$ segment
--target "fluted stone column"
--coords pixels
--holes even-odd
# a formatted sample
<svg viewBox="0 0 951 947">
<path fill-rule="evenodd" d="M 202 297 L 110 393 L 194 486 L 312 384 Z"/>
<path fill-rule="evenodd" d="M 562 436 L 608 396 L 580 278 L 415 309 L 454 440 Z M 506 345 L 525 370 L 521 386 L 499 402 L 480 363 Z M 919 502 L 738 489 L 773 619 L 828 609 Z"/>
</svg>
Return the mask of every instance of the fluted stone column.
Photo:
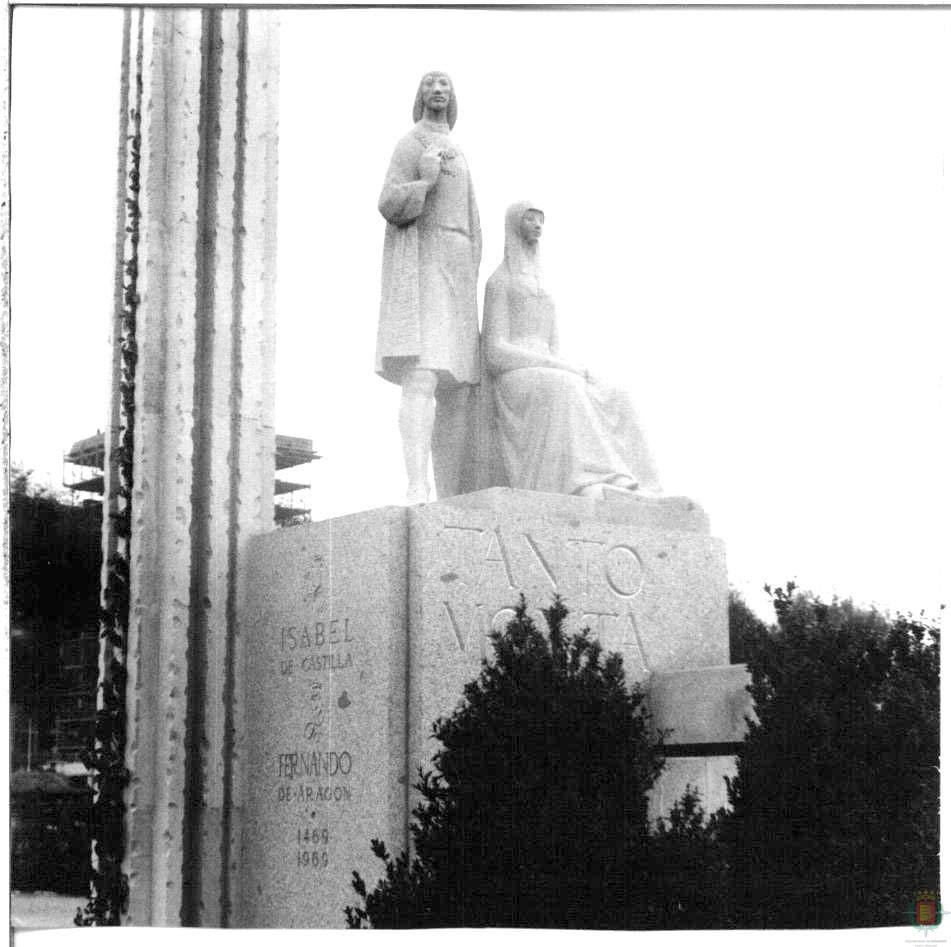
<svg viewBox="0 0 951 947">
<path fill-rule="evenodd" d="M 136 50 L 127 60 L 141 82 L 140 240 L 134 250 L 137 268 L 135 424 L 131 538 L 127 764 L 133 775 L 127 797 L 129 904 L 127 924 L 229 926 L 239 893 L 236 861 L 243 802 L 243 634 L 237 615 L 242 560 L 250 537 L 272 527 L 274 466 L 274 301 L 276 213 L 278 38 L 275 14 L 261 11 L 157 8 L 132 12 Z"/>
</svg>

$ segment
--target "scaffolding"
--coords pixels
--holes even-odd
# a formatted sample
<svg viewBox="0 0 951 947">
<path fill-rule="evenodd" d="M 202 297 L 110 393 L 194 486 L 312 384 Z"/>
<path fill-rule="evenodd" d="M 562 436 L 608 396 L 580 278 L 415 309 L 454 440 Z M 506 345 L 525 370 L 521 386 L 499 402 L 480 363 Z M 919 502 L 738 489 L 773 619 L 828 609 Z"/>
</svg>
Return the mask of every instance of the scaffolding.
<svg viewBox="0 0 951 947">
<path fill-rule="evenodd" d="M 310 484 L 287 480 L 276 476 L 274 488 L 275 501 L 274 508 L 274 520 L 277 525 L 282 526 L 309 521 L 311 511 L 309 506 L 305 506 L 309 499 Z M 313 450 L 312 440 L 308 439 L 276 434 L 275 459 L 275 471 L 283 471 L 303 466 L 320 457 Z"/>
<path fill-rule="evenodd" d="M 75 493 L 85 493 L 101 497 L 104 489 L 105 438 L 102 432 L 75 442 L 64 457 L 63 485 Z M 309 499 L 310 483 L 275 477 L 274 492 L 274 521 L 279 527 L 308 521 L 310 516 Z M 304 466 L 321 457 L 315 453 L 310 439 L 277 434 L 275 438 L 275 471 L 284 471 Z"/>
<path fill-rule="evenodd" d="M 81 764 L 84 754 L 92 744 L 95 727 L 96 693 L 98 677 L 99 634 L 97 629 L 73 630 L 72 636 L 62 641 L 59 646 L 60 678 L 55 699 L 56 709 L 53 728 L 54 758 L 58 761 L 60 770 L 69 764 Z"/>
</svg>

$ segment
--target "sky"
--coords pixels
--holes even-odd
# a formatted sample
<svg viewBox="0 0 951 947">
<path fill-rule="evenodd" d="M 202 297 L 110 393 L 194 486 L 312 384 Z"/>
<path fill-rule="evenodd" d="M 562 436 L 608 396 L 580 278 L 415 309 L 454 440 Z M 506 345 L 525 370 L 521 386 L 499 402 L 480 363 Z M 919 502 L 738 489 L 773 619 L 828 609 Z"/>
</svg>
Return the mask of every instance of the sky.
<svg viewBox="0 0 951 947">
<path fill-rule="evenodd" d="M 375 206 L 392 149 L 409 127 L 417 81 L 428 69 L 446 70 L 455 82 L 460 112 L 453 135 L 471 169 L 485 237 L 479 290 L 502 258 L 504 208 L 525 197 L 546 210 L 543 267 L 558 308 L 563 351 L 631 391 L 668 493 L 699 501 L 725 545 L 731 583 L 765 614 L 762 586 L 792 579 L 816 592 L 933 616 L 948 597 L 948 388 L 951 234 L 951 122 L 946 99 L 951 83 L 951 10 L 632 9 L 619 11 L 299 10 L 282 12 L 278 275 L 278 432 L 311 438 L 322 458 L 310 467 L 314 520 L 403 501 L 405 482 L 396 423 L 399 390 L 373 374 L 384 223 Z M 117 10 L 20 8 L 14 11 L 12 131 L 12 458 L 50 483 L 62 480 L 62 456 L 72 442 L 105 427 L 111 308 L 121 14 Z"/>
</svg>

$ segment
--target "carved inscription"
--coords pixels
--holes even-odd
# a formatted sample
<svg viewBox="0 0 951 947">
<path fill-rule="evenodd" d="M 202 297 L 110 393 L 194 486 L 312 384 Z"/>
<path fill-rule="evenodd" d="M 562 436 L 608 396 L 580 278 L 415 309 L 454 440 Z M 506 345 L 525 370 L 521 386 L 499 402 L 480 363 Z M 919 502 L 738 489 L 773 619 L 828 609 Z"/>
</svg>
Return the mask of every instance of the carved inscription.
<svg viewBox="0 0 951 947">
<path fill-rule="evenodd" d="M 565 541 L 567 549 L 571 552 L 581 580 L 564 589 L 541 545 L 529 532 L 522 532 L 518 537 L 531 562 L 535 564 L 553 591 L 560 592 L 568 598 L 592 594 L 595 589 L 593 583 L 603 581 L 610 592 L 622 599 L 631 599 L 642 593 L 644 582 L 643 561 L 635 548 L 623 543 L 609 544 L 602 541 L 585 538 L 570 538 Z M 513 558 L 508 544 L 499 528 L 484 528 L 446 524 L 445 529 L 484 543 L 475 585 L 481 591 L 493 575 L 503 578 L 510 591 L 524 588 L 529 577 L 517 574 L 513 567 Z M 456 563 L 452 563 L 452 570 L 444 574 L 444 580 L 458 580 L 459 574 Z"/>
<path fill-rule="evenodd" d="M 480 644 L 482 658 L 488 655 L 488 641 L 487 636 L 491 630 L 502 631 L 510 620 L 515 617 L 515 610 L 507 606 L 490 611 L 484 603 L 475 603 L 466 610 L 467 620 L 463 627 L 453 606 L 447 599 L 442 604 L 451 629 L 461 652 L 469 652 L 471 642 L 478 641 Z M 535 610 L 531 615 L 536 623 L 545 628 L 545 620 L 541 610 Z"/>
<path fill-rule="evenodd" d="M 516 613 L 510 605 L 499 608 L 488 603 L 506 588 L 510 591 L 527 588 L 541 580 L 579 609 L 591 598 L 604 604 L 572 616 L 583 627 L 587 626 L 600 638 L 625 642 L 625 648 L 646 671 L 648 666 L 631 604 L 644 591 L 645 571 L 641 554 L 629 543 L 612 543 L 584 537 L 566 539 L 560 557 L 545 551 L 545 544 L 526 532 L 505 535 L 498 526 L 490 528 L 445 524 L 446 536 L 456 548 L 457 561 L 450 553 L 441 563 L 449 569 L 440 576 L 448 591 L 441 601 L 445 624 L 460 652 L 468 653 L 477 647 L 482 657 L 487 657 L 489 631 L 503 629 Z M 466 554 L 478 556 L 471 598 L 460 603 L 457 588 L 467 586 L 463 564 Z M 543 628 L 546 622 L 539 608 L 531 616 Z"/>
<path fill-rule="evenodd" d="M 281 638 L 280 651 L 285 652 L 300 649 L 320 649 L 326 646 L 350 643 L 355 639 L 351 636 L 349 618 L 345 618 L 326 621 L 317 621 L 299 626 L 283 626 L 281 630 Z"/>
<path fill-rule="evenodd" d="M 479 587 L 483 585 L 491 567 L 500 564 L 504 569 L 504 574 L 509 588 L 513 590 L 516 588 L 512 575 L 511 564 L 500 532 L 497 528 L 489 532 L 488 545 L 484 555 L 482 569 L 478 581 Z"/>
<path fill-rule="evenodd" d="M 611 634 L 616 638 L 623 636 L 630 650 L 634 652 L 635 666 L 642 670 L 649 671 L 646 655 L 634 614 L 629 611 L 620 613 L 614 612 L 586 611 L 581 614 L 581 626 L 590 628 L 597 638 L 603 638 Z"/>
<path fill-rule="evenodd" d="M 351 801 L 352 793 L 350 787 L 342 785 L 297 785 L 284 784 L 277 787 L 277 801 L 282 802 L 302 804 L 310 804 L 316 802 L 342 802 Z"/>
<path fill-rule="evenodd" d="M 451 628 L 456 638 L 460 651 L 467 651 L 468 634 L 464 637 L 452 607 L 449 601 L 444 600 L 443 603 Z M 471 632 L 472 626 L 472 622 L 475 618 L 474 613 L 470 622 L 469 631 Z"/>
<path fill-rule="evenodd" d="M 533 554 L 535 558 L 551 585 L 553 591 L 557 591 L 558 583 L 553 572 L 546 559 L 542 554 L 537 544 L 528 533 L 522 533 L 523 537 L 529 549 Z"/>
<path fill-rule="evenodd" d="M 329 586 L 330 568 L 326 557 L 321 554 L 316 554 L 303 572 L 302 579 L 304 590 L 303 597 L 305 602 L 312 602 L 321 605 L 325 604 Z"/>
<path fill-rule="evenodd" d="M 325 735 L 326 712 L 324 706 L 323 685 L 318 679 L 309 679 L 308 707 L 310 719 L 304 725 L 304 738 L 312 742 L 317 741 Z"/>
<path fill-rule="evenodd" d="M 327 868 L 329 864 L 329 857 L 330 831 L 327 826 L 317 827 L 306 826 L 297 830 L 297 867 L 304 869 L 318 869 Z"/>
<path fill-rule="evenodd" d="M 582 563 L 581 570 L 581 594 L 588 595 L 591 591 L 591 566 L 595 552 L 601 552 L 606 544 L 602 542 L 585 539 L 568 539 L 566 543 L 569 549 L 575 550 L 579 554 Z"/>
<path fill-rule="evenodd" d="M 625 544 L 619 544 L 612 547 L 604 557 L 604 575 L 609 587 L 614 594 L 622 598 L 628 599 L 636 597 L 643 590 L 644 578 L 644 571 L 641 559 L 636 550 Z"/>
<path fill-rule="evenodd" d="M 288 779 L 350 775 L 352 768 L 352 758 L 349 752 L 305 750 L 300 752 L 287 752 L 277 754 L 278 777 Z"/>
<path fill-rule="evenodd" d="M 353 665 L 353 657 L 349 651 L 341 654 L 336 653 L 324 655 L 307 655 L 300 658 L 300 667 L 302 671 L 317 672 L 330 670 L 334 671 L 346 669 Z"/>
<path fill-rule="evenodd" d="M 327 818 L 332 811 L 352 803 L 357 766 L 350 748 L 333 744 L 332 736 L 339 738 L 345 714 L 353 704 L 353 678 L 346 678 L 346 687 L 333 674 L 358 666 L 357 631 L 349 616 L 331 618 L 320 612 L 328 605 L 329 563 L 323 556 L 315 556 L 304 577 L 305 599 L 315 604 L 320 619 L 304 619 L 275 626 L 270 642 L 272 663 L 287 703 L 288 716 L 299 742 L 297 746 L 271 751 L 269 771 L 272 781 L 268 791 L 269 798 L 286 810 L 290 819 L 310 816 L 310 821 L 296 825 L 291 821 L 281 858 L 301 872 L 321 871 L 331 866 L 331 827 L 323 823 L 315 824 L 313 819 Z"/>
<path fill-rule="evenodd" d="M 279 673 L 283 676 L 292 676 L 296 670 L 306 673 L 315 673 L 344 670 L 354 665 L 353 654 L 346 646 L 354 642 L 355 635 L 351 628 L 349 617 L 323 621 L 315 621 L 298 625 L 283 625 L 280 630 L 280 646 Z"/>
<path fill-rule="evenodd" d="M 285 752 L 276 754 L 277 772 L 278 779 L 282 781 L 277 787 L 277 802 L 308 804 L 318 802 L 346 802 L 352 799 L 352 789 L 346 782 L 323 782 L 330 779 L 347 780 L 353 771 L 353 758 L 348 750 L 338 751 L 303 750 Z"/>
</svg>

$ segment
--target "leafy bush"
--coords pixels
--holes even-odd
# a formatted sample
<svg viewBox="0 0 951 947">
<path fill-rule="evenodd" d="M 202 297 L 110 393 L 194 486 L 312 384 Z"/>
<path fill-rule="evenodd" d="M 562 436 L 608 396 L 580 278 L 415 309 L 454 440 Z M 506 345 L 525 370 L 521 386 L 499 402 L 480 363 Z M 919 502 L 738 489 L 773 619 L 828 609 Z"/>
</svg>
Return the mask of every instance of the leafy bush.
<svg viewBox="0 0 951 947">
<path fill-rule="evenodd" d="M 651 893 L 656 902 L 656 914 L 662 922 L 663 929 L 715 929 L 728 926 L 730 916 L 726 872 L 728 867 L 727 854 L 721 840 L 721 826 L 726 812 L 722 809 L 710 816 L 703 809 L 698 791 L 695 787 L 688 786 L 682 798 L 677 802 L 667 818 L 657 820 L 652 844 L 653 878 Z"/>
<path fill-rule="evenodd" d="M 465 700 L 450 718 L 437 721 L 432 731 L 443 747 L 433 758 L 435 773 L 420 773 L 412 833 L 415 854 L 393 857 L 377 839 L 371 844 L 386 873 L 371 891 L 356 872 L 353 885 L 364 905 L 345 909 L 350 927 L 517 926 L 607 929 L 860 927 L 907 924 L 915 890 L 938 890 L 939 631 L 933 623 L 906 617 L 891 619 L 844 601 L 824 602 L 789 585 L 772 590 L 777 626 L 765 626 L 736 598 L 731 602 L 732 642 L 748 663 L 756 716 L 737 756 L 737 776 L 727 782 L 731 807 L 707 817 L 693 788 L 651 832 L 646 821 L 646 795 L 662 766 L 663 745 L 650 737 L 641 691 L 626 689 L 620 656 L 603 654 L 587 634 L 564 635 L 565 607 L 558 599 L 547 613 L 548 639 L 533 627 L 523 603 L 505 633 L 491 636 L 495 658 L 465 690 Z"/>
<path fill-rule="evenodd" d="M 564 632 L 565 606 L 558 598 L 545 613 L 550 634 L 541 634 L 528 616 L 523 598 L 505 632 L 491 634 L 494 660 L 484 662 L 478 679 L 466 685 L 463 701 L 451 717 L 436 721 L 432 733 L 442 746 L 433 759 L 434 772 L 421 772 L 416 787 L 423 799 L 414 810 L 414 856 L 392 856 L 378 839 L 371 844 L 386 873 L 371 892 L 356 872 L 353 885 L 365 906 L 346 908 L 349 925 L 381 928 L 479 926 L 586 928 L 645 927 L 657 922 L 647 889 L 651 883 L 647 793 L 662 767 L 661 746 L 649 733 L 642 691 L 627 687 L 620 655 L 605 653 L 586 631 L 571 636 Z"/>
<path fill-rule="evenodd" d="M 753 723 L 738 758 L 738 774 L 728 787 L 732 812 L 722 820 L 721 834 L 732 864 L 732 922 L 743 927 L 837 927 L 906 924 L 915 889 L 938 887 L 939 633 L 934 625 L 905 617 L 892 620 L 843 600 L 828 605 L 790 585 L 772 590 L 778 625 L 749 656 L 757 723 Z"/>
<path fill-rule="evenodd" d="M 735 664 L 748 664 L 759 649 L 766 644 L 769 630 L 766 624 L 752 611 L 738 592 L 730 590 L 728 605 L 728 616 L 730 663 Z"/>
</svg>

